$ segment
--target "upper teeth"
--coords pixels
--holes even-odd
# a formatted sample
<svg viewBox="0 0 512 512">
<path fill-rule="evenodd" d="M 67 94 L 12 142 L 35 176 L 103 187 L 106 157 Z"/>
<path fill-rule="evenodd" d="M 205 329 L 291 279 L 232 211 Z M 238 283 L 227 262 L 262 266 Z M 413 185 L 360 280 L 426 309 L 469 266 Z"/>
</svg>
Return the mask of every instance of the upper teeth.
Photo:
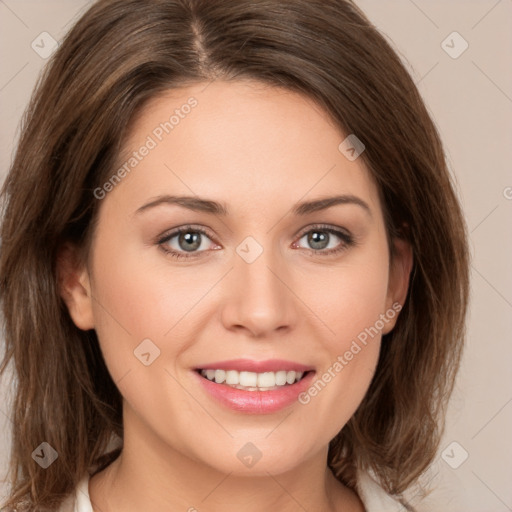
<svg viewBox="0 0 512 512">
<path fill-rule="evenodd" d="M 246 388 L 256 388 L 259 390 L 267 388 L 273 388 L 276 386 L 283 386 L 287 384 L 292 384 L 302 378 L 304 372 L 288 371 L 267 372 L 259 373 L 244 371 L 239 372 L 235 370 L 207 369 L 202 369 L 201 374 L 206 378 L 219 384 L 223 383 L 234 386 L 242 386 Z"/>
</svg>

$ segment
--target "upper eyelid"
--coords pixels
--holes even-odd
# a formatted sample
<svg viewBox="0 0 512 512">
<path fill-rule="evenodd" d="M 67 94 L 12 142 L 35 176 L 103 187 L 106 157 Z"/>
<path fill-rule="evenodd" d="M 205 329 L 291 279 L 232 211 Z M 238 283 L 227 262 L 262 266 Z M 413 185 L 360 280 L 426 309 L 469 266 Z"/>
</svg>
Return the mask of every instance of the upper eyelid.
<svg viewBox="0 0 512 512">
<path fill-rule="evenodd" d="M 183 232 L 192 231 L 197 231 L 209 237 L 212 241 L 215 237 L 210 234 L 209 229 L 202 227 L 190 225 L 185 225 L 185 226 L 172 229 L 165 232 L 157 237 L 157 241 L 166 240 L 173 238 Z"/>
<path fill-rule="evenodd" d="M 334 231 L 343 233 L 348 236 L 352 236 L 351 232 L 345 228 L 337 226 L 327 224 L 323 224 L 314 224 L 303 229 L 299 231 L 299 233 L 295 236 L 303 236 L 310 231 L 317 229 L 318 230 L 324 230 L 330 232 Z"/>
</svg>

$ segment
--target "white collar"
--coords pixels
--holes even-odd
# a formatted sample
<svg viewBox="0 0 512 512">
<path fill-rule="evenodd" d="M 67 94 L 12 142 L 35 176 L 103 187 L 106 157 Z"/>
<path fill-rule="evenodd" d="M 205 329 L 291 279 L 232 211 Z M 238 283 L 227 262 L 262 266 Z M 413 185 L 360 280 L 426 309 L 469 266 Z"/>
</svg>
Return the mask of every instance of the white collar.
<svg viewBox="0 0 512 512">
<path fill-rule="evenodd" d="M 386 492 L 384 488 L 368 473 L 362 472 L 358 472 L 356 486 L 358 494 L 365 507 L 366 512 L 407 512 L 406 508 L 394 498 Z"/>
</svg>

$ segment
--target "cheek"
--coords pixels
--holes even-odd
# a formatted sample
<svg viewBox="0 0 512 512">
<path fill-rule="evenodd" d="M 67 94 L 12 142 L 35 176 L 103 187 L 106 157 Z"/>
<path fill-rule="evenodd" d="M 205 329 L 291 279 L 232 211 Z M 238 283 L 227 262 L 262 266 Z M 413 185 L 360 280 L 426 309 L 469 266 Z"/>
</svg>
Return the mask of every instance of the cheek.
<svg viewBox="0 0 512 512">
<path fill-rule="evenodd" d="M 374 250 L 365 252 L 356 262 L 338 267 L 331 275 L 320 277 L 316 280 L 317 286 L 310 291 L 307 299 L 322 321 L 322 342 L 321 369 L 317 373 L 315 380 L 301 398 L 301 403 L 310 409 L 309 414 L 326 419 L 326 428 L 330 429 L 330 435 L 334 436 L 354 413 L 364 397 L 374 374 L 379 355 L 383 322 L 392 320 L 395 314 L 386 315 L 386 303 L 388 279 L 388 260 L 384 257 L 386 249 L 382 244 L 376 244 Z"/>
<path fill-rule="evenodd" d="M 379 244 L 375 244 L 375 249 L 362 251 L 352 259 L 342 264 L 331 272 L 320 271 L 315 275 L 314 286 L 305 287 L 302 283 L 303 296 L 311 309 L 315 311 L 324 326 L 325 338 L 328 342 L 330 351 L 334 353 L 348 349 L 350 345 L 350 341 L 372 326 L 378 321 L 381 314 L 385 312 L 388 287 L 388 261 Z"/>
<path fill-rule="evenodd" d="M 124 243 L 125 251 L 119 252 L 117 243 L 104 241 L 95 250 L 95 266 L 93 291 L 96 295 L 93 304 L 97 336 L 109 372 L 125 401 L 124 407 L 136 412 L 140 417 L 154 425 L 170 425 L 179 412 L 196 418 L 198 422 L 204 420 L 196 410 L 191 411 L 190 399 L 173 377 L 179 373 L 176 369 L 180 364 L 180 355 L 196 337 L 185 335 L 184 331 L 191 332 L 187 314 L 205 291 L 193 284 L 178 273 L 172 281 L 167 281 L 163 269 L 143 263 L 140 252 L 133 251 Z M 179 429 L 174 434 L 178 437 Z"/>
<path fill-rule="evenodd" d="M 169 273 L 169 264 L 164 255 L 157 255 L 155 247 L 143 246 L 131 231 L 121 235 L 112 228 L 107 226 L 102 237 L 98 236 L 98 243 L 94 252 L 94 277 L 97 300 L 95 311 L 109 326 L 113 323 L 130 335 L 134 342 L 139 339 L 148 338 L 162 339 L 198 301 L 206 288 L 204 281 L 200 282 L 192 269 L 178 269 Z M 113 234 L 111 238 L 104 235 L 107 231 Z"/>
<path fill-rule="evenodd" d="M 95 322 L 95 329 L 99 339 L 101 348 L 114 382 L 133 369 L 141 366 L 141 360 L 137 359 L 138 347 L 148 348 L 152 358 L 165 352 L 180 350 L 175 344 L 164 345 L 164 341 L 172 335 L 171 329 L 185 313 L 184 309 L 192 301 L 183 296 L 177 302 L 174 294 L 168 292 L 173 289 L 174 284 L 153 278 L 153 271 L 144 266 L 140 251 L 126 243 L 127 238 L 114 235 L 99 237 L 94 252 L 93 306 Z"/>
</svg>

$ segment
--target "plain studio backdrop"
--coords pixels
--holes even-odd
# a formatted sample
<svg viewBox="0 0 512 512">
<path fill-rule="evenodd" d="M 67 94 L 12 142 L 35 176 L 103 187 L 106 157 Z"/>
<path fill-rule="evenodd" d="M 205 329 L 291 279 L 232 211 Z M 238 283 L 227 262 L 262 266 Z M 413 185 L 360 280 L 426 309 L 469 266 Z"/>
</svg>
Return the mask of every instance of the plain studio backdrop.
<svg viewBox="0 0 512 512">
<path fill-rule="evenodd" d="M 472 257 L 472 293 L 468 324 L 468 336 L 462 366 L 450 404 L 446 430 L 439 453 L 427 476 L 436 489 L 425 501 L 419 512 L 512 512 L 512 373 L 509 368 L 512 358 L 512 239 L 511 235 L 512 199 L 512 0 L 355 0 L 390 41 L 411 73 L 438 128 L 445 145 L 449 166 L 455 178 L 467 221 Z M 52 49 L 89 5 L 85 0 L 0 0 L 0 51 L 1 55 L 0 86 L 1 131 L 0 176 L 2 182 L 9 167 L 18 135 L 18 125 L 39 73 L 47 61 Z M 0 392 L 0 481 L 5 478 L 12 426 L 5 400 L 7 388 L 4 378 Z M 5 496 L 6 486 L 0 482 L 0 496 Z"/>
</svg>

